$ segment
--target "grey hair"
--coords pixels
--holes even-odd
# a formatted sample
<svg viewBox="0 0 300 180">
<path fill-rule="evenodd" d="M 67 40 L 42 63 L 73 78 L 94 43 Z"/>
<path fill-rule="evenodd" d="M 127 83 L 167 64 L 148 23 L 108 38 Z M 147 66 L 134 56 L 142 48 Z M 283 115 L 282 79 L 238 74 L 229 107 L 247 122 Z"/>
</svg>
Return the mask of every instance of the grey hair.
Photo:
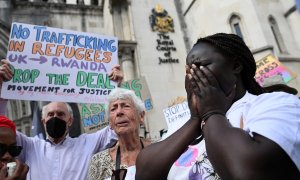
<svg viewBox="0 0 300 180">
<path fill-rule="evenodd" d="M 140 113 L 145 112 L 145 107 L 143 101 L 138 97 L 136 95 L 132 90 L 130 90 L 122 88 L 114 88 L 116 89 L 112 90 L 108 97 L 105 109 L 106 115 L 108 117 L 109 117 L 110 109 L 109 111 L 109 106 L 111 102 L 121 99 L 124 100 L 124 99 L 128 99 L 132 100 L 133 103 L 139 114 Z"/>
<path fill-rule="evenodd" d="M 48 105 L 51 103 L 53 102 L 48 103 L 48 104 L 43 106 L 42 109 L 42 118 L 45 118 L 47 114 Z M 64 106 L 66 106 L 69 113 L 72 119 L 73 117 L 73 111 L 71 107 L 68 103 L 62 102 L 60 102 L 66 105 Z"/>
</svg>

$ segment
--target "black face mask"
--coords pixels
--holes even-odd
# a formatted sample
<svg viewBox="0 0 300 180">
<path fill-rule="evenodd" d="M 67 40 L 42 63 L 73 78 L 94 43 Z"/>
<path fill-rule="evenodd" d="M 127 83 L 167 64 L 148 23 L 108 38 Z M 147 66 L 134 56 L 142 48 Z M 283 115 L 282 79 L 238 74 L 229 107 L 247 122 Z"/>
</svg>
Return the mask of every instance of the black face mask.
<svg viewBox="0 0 300 180">
<path fill-rule="evenodd" d="M 61 119 L 56 117 L 53 117 L 47 121 L 46 124 L 46 130 L 49 136 L 53 138 L 59 138 L 63 136 L 65 134 L 66 130 L 66 123 L 65 121 Z"/>
</svg>

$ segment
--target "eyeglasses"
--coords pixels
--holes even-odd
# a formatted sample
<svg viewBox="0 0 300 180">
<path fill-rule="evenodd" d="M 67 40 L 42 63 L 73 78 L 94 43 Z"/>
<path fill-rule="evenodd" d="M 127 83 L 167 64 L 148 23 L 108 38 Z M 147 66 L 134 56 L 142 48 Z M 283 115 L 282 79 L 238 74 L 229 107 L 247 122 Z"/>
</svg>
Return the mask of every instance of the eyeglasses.
<svg viewBox="0 0 300 180">
<path fill-rule="evenodd" d="M 118 170 L 113 170 L 113 174 L 112 175 L 111 180 L 124 180 L 126 176 L 127 170 L 128 169 L 116 169 Z"/>
<path fill-rule="evenodd" d="M 22 150 L 22 146 L 18 146 L 12 145 L 8 146 L 5 144 L 0 143 L 0 157 L 1 157 L 7 152 L 9 152 L 10 155 L 14 157 L 18 156 L 21 152 Z"/>
</svg>

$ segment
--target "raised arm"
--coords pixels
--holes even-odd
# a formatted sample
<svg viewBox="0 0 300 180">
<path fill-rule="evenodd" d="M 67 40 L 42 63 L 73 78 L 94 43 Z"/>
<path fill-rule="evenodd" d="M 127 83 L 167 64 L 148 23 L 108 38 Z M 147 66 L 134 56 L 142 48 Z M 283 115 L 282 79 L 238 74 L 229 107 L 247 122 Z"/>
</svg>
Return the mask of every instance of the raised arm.
<svg viewBox="0 0 300 180">
<path fill-rule="evenodd" d="M 13 75 L 13 73 L 11 69 L 10 65 L 8 61 L 3 59 L 2 61 L 1 59 L 0 74 L 0 95 L 1 93 L 2 85 L 3 81 L 8 81 L 12 79 Z M 7 100 L 0 97 L 0 114 L 3 115 L 4 115 L 6 110 Z"/>
</svg>

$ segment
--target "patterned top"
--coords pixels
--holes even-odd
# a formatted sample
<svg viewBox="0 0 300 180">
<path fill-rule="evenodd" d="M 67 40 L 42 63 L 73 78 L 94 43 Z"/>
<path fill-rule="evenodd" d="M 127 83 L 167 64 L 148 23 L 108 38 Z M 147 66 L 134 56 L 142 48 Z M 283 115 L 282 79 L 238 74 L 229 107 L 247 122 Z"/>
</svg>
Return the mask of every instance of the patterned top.
<svg viewBox="0 0 300 180">
<path fill-rule="evenodd" d="M 107 149 L 105 150 L 100 152 L 92 156 L 88 173 L 88 175 L 87 179 L 90 180 L 103 180 L 112 176 L 112 170 L 115 170 L 115 163 L 111 157 L 109 153 L 109 149 Z M 121 169 L 127 169 L 128 167 L 126 165 L 122 164 L 120 166 Z"/>
<path fill-rule="evenodd" d="M 186 151 L 177 159 L 171 168 L 168 175 L 168 180 L 193 180 L 197 179 L 201 180 L 205 179 L 214 180 L 220 180 L 220 178 L 216 173 L 213 168 L 208 158 L 205 148 L 205 143 L 203 139 L 202 141 L 195 145 L 190 145 Z"/>
</svg>

